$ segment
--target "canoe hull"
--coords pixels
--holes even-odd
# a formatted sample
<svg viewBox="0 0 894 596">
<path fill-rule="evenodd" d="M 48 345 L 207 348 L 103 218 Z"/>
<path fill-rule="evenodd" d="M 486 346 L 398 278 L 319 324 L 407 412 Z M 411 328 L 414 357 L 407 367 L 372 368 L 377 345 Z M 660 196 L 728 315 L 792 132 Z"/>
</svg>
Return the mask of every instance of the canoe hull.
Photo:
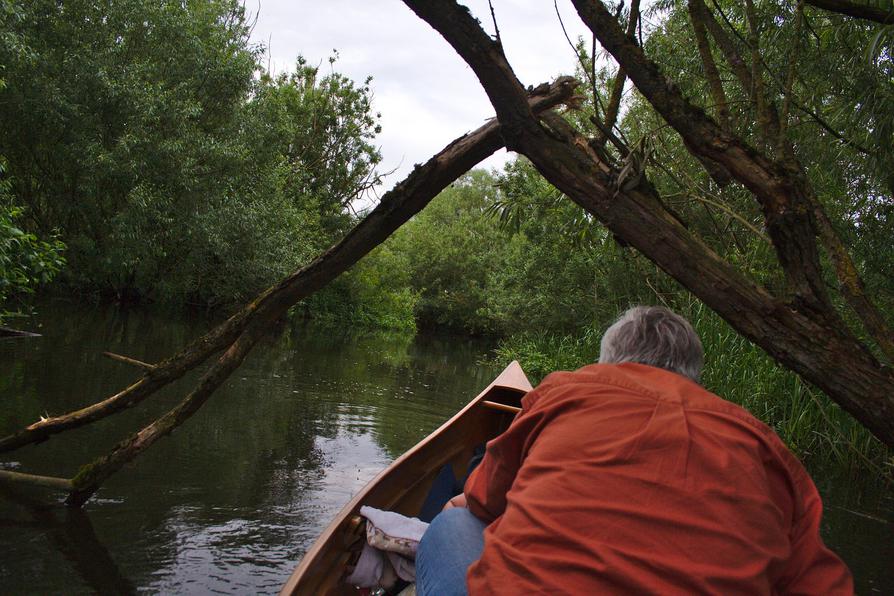
<svg viewBox="0 0 894 596">
<path fill-rule="evenodd" d="M 285 595 L 327 595 L 356 594 L 356 590 L 342 581 L 346 567 L 363 545 L 365 528 L 358 522 L 360 506 L 367 505 L 379 509 L 396 511 L 408 516 L 417 516 L 435 477 L 444 465 L 452 465 L 456 477 L 462 478 L 475 447 L 497 436 L 507 428 L 514 415 L 483 403 L 490 402 L 519 407 L 521 398 L 532 387 L 517 362 L 513 362 L 483 391 L 459 412 L 438 429 L 396 460 L 365 487 L 345 506 L 306 554 L 281 591 Z"/>
</svg>

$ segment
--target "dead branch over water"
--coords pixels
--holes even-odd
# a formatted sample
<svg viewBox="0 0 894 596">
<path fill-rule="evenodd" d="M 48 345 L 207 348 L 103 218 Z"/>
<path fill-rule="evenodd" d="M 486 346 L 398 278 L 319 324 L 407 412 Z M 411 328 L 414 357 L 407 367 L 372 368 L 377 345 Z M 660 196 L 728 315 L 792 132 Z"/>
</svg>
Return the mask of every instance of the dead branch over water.
<svg viewBox="0 0 894 596">
<path fill-rule="evenodd" d="M 217 353 L 223 352 L 182 401 L 173 409 L 117 445 L 107 454 L 82 467 L 73 479 L 42 477 L 10 472 L 0 473 L 0 481 L 15 481 L 70 490 L 66 504 L 80 506 L 92 496 L 104 481 L 162 437 L 170 433 L 198 410 L 239 365 L 268 327 L 296 303 L 323 287 L 352 266 L 424 207 L 440 192 L 464 173 L 504 145 L 501 128 L 495 119 L 478 129 L 455 140 L 424 164 L 416 167 L 410 175 L 382 197 L 381 203 L 342 239 L 312 262 L 265 291 L 225 322 L 207 333 L 173 356 L 156 364 L 145 363 L 123 356 L 108 354 L 112 358 L 145 370 L 145 374 L 131 385 L 110 397 L 74 412 L 46 418 L 0 440 L 0 452 L 7 452 L 29 444 L 45 441 L 53 435 L 94 422 L 141 402 Z M 538 113 L 572 100 L 576 82 L 571 77 L 563 77 L 551 84 L 541 85 L 528 94 L 529 109 Z"/>
</svg>

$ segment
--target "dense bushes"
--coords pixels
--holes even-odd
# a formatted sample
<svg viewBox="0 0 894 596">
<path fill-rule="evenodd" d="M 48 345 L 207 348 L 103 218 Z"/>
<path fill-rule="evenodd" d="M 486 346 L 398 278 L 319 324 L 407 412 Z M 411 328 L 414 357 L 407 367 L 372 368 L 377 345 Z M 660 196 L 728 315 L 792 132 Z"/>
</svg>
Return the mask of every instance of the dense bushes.
<svg viewBox="0 0 894 596">
<path fill-rule="evenodd" d="M 14 205 L 9 192 L 10 180 L 0 178 L 0 326 L 9 317 L 18 312 L 17 306 L 11 304 L 13 298 L 32 293 L 39 286 L 53 279 L 65 262 L 63 257 L 64 245 L 53 236 L 48 241 L 39 239 L 36 235 L 23 231 L 20 227 L 19 221 L 23 214 L 23 209 Z M 4 175 L 4 161 L 0 156 L 0 176 Z"/>
<path fill-rule="evenodd" d="M 120 299 L 199 303 L 213 307 L 236 305 L 316 255 L 351 224 L 345 205 L 376 180 L 374 169 L 380 157 L 370 141 L 378 129 L 367 82 L 359 85 L 335 72 L 331 59 L 328 73 L 299 59 L 294 71 L 272 78 L 260 68 L 261 49 L 251 45 L 244 7 L 235 0 L 95 3 L 40 1 L 2 5 L 0 59 L 7 85 L 0 90 L 0 152 L 8 157 L 14 200 L 26 208 L 21 223 L 44 236 L 56 228 L 68 247 L 67 284 L 77 290 Z"/>
</svg>

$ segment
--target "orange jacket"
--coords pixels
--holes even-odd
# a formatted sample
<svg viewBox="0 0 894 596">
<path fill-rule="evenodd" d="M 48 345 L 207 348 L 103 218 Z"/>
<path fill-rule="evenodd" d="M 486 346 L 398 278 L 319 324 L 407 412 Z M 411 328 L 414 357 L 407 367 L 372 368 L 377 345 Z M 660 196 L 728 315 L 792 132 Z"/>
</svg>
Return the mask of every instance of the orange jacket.
<svg viewBox="0 0 894 596">
<path fill-rule="evenodd" d="M 523 408 L 507 431 L 487 445 L 486 456 L 464 486 L 469 508 L 478 517 L 491 522 L 486 531 L 482 558 L 470 567 L 467 578 L 470 594 L 853 594 L 852 578 L 845 564 L 821 542 L 819 531 L 822 506 L 817 490 L 803 467 L 771 429 L 741 408 L 714 395 L 680 375 L 644 365 L 626 363 L 619 365 L 591 365 L 574 372 L 553 373 L 523 399 Z"/>
</svg>

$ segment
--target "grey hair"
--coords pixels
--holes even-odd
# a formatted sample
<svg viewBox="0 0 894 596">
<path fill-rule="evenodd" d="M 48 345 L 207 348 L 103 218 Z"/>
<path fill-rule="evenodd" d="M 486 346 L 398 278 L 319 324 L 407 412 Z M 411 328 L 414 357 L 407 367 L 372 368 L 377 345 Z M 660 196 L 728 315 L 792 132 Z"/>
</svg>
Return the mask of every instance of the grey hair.
<svg viewBox="0 0 894 596">
<path fill-rule="evenodd" d="M 648 307 L 638 306 L 629 309 L 607 330 L 601 341 L 599 363 L 634 362 L 662 368 L 686 376 L 698 384 L 704 361 L 704 354 L 701 342 L 691 325 L 687 320 L 666 308 L 654 306 Z"/>
</svg>

